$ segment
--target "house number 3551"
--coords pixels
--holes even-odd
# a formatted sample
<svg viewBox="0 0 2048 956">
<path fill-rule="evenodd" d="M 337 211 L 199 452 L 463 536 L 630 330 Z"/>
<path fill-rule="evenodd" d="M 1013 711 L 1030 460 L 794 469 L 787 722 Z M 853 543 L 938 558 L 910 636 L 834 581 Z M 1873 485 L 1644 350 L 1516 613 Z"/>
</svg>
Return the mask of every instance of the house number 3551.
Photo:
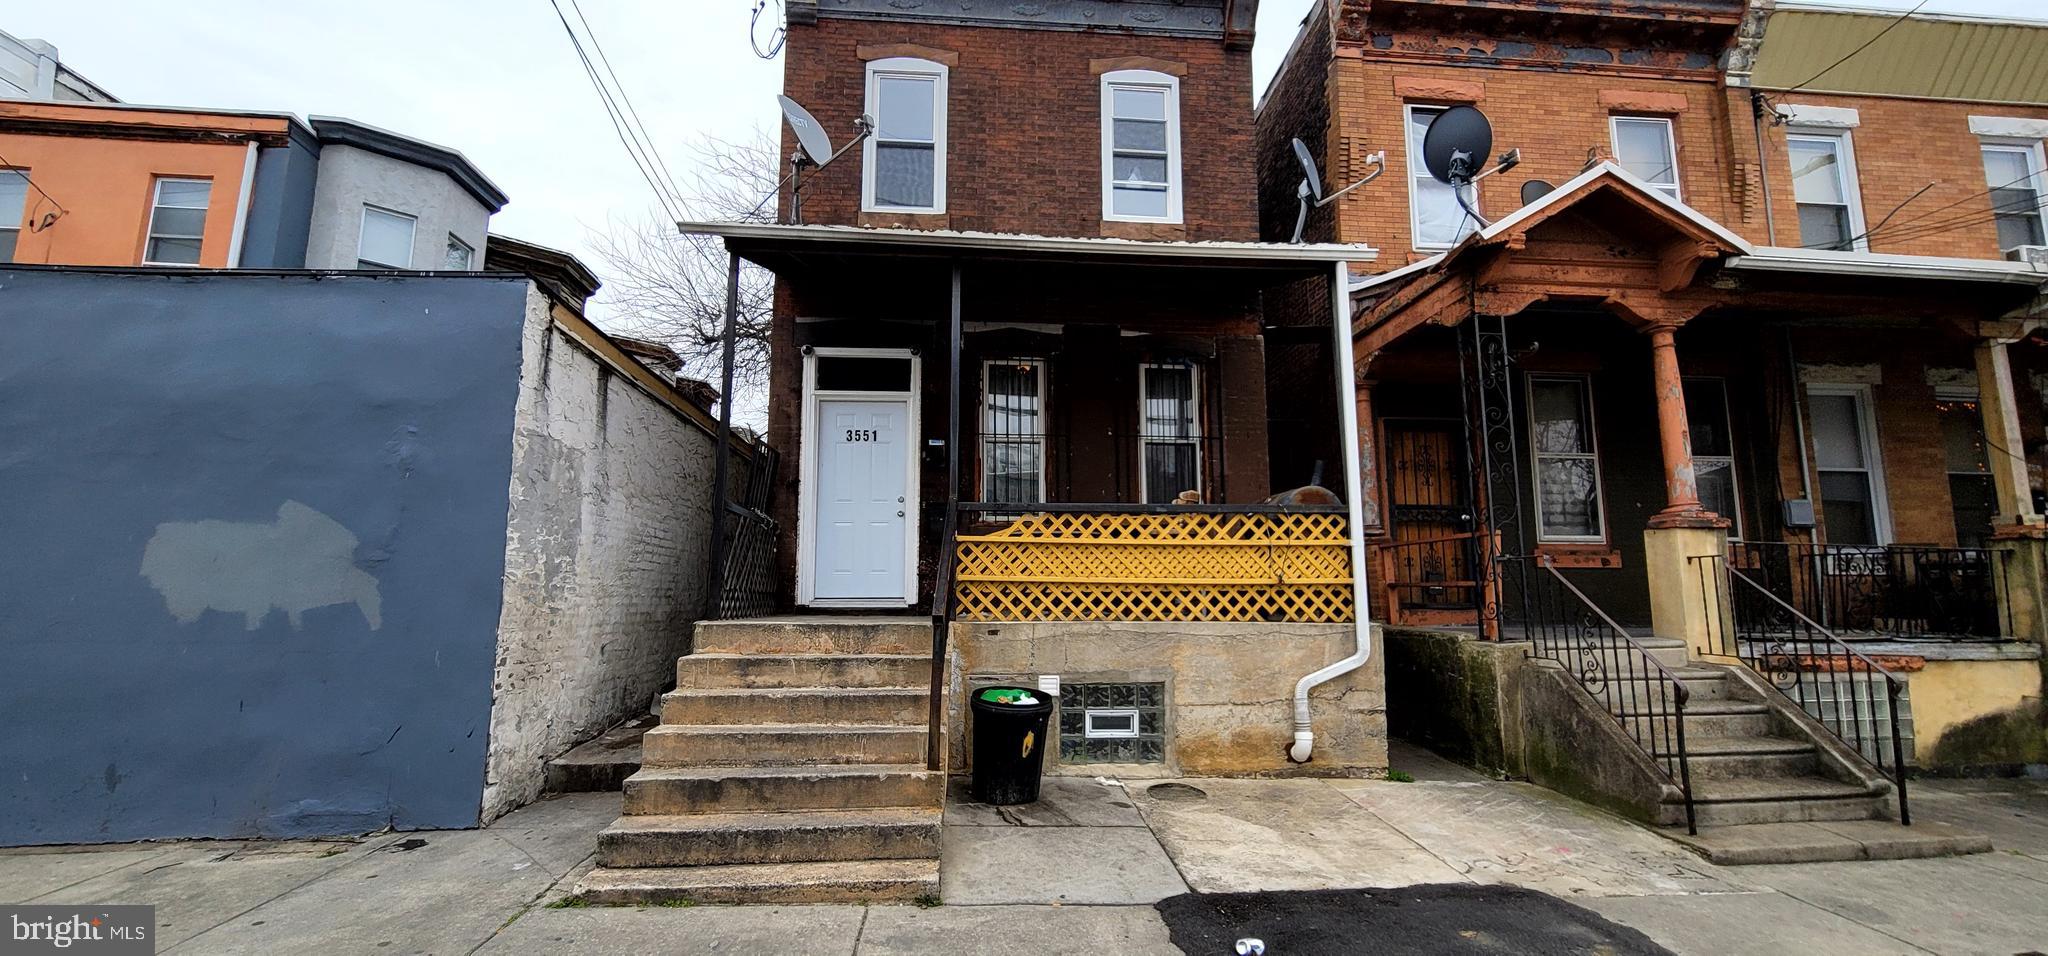
<svg viewBox="0 0 2048 956">
<path fill-rule="evenodd" d="M 873 442 L 878 441 L 878 431 L 873 429 L 846 429 L 846 441 L 850 443 L 861 442 Z"/>
</svg>

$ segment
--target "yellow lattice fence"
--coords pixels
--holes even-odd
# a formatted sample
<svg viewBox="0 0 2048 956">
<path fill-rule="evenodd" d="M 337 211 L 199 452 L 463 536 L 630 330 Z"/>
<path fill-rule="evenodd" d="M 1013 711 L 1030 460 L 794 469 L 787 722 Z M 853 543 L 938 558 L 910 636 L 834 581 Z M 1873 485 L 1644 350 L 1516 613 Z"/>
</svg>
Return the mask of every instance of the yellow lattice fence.
<svg viewBox="0 0 2048 956">
<path fill-rule="evenodd" d="M 958 535 L 955 617 L 968 620 L 1041 621 L 1274 621 L 1328 623 L 1352 621 L 1353 605 L 1345 515 L 1326 513 L 1189 513 L 1153 514 L 1064 513 L 1023 516 L 992 533 Z"/>
</svg>

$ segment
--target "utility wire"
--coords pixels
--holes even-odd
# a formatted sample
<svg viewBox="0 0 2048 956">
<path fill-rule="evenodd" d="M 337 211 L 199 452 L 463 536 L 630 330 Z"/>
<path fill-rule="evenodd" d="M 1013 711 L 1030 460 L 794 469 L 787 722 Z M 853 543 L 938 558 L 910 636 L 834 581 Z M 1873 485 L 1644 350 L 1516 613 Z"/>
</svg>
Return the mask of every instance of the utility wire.
<svg viewBox="0 0 2048 956">
<path fill-rule="evenodd" d="M 0 172 L 10 172 L 19 176 L 29 187 L 34 189 L 45 200 L 56 206 L 58 219 L 67 214 L 68 209 L 47 192 L 33 179 L 28 170 L 15 167 L 4 155 L 0 155 Z M 49 224 L 55 222 L 54 218 L 40 227 L 31 225 L 30 232 L 39 232 Z"/>
<path fill-rule="evenodd" d="M 606 88 L 596 68 L 562 10 L 558 0 L 549 0 L 574 49 L 602 103 L 618 137 L 642 177 L 655 193 L 666 215 L 676 222 L 686 218 L 677 206 L 677 199 L 666 190 L 635 143 L 634 138 L 628 134 L 624 115 Z"/>
<path fill-rule="evenodd" d="M 1792 87 L 1777 92 L 1777 96 L 1784 96 L 1804 88 L 1862 52 L 1897 27 L 1905 22 L 1927 4 L 1931 0 L 1920 0 L 1915 6 L 1896 17 L 1874 36 L 1818 72 Z M 1764 100 L 1772 106 L 1773 125 L 1782 124 L 1783 118 L 1777 109 L 1777 104 L 1769 94 L 1761 94 Z"/>
<path fill-rule="evenodd" d="M 1900 231 L 1888 234 L 1883 238 L 1896 241 L 1952 232 L 1962 228 L 1994 222 L 1999 216 L 2037 213 L 2048 205 L 2048 198 L 2037 193 L 2032 203 L 2009 204 L 1993 207 L 1990 211 L 1973 210 L 1931 221 L 1918 221 L 1901 224 Z"/>
<path fill-rule="evenodd" d="M 682 191 L 677 187 L 673 176 L 653 144 L 653 137 L 640 117 L 626 90 L 609 61 L 598 37 L 585 16 L 577 0 L 570 0 L 570 5 L 611 81 L 612 86 L 631 118 L 629 129 L 637 129 L 644 154 L 651 158 L 670 194 L 678 204 L 682 204 Z"/>
</svg>

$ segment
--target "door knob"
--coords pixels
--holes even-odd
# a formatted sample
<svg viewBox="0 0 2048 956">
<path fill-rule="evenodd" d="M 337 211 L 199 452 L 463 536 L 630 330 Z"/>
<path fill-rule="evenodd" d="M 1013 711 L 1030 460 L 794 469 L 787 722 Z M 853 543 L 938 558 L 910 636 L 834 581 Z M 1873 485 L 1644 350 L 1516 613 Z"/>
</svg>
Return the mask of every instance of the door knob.
<svg viewBox="0 0 2048 956">
<path fill-rule="evenodd" d="M 898 517 L 904 517 L 906 513 L 902 510 L 900 510 L 896 513 Z"/>
</svg>

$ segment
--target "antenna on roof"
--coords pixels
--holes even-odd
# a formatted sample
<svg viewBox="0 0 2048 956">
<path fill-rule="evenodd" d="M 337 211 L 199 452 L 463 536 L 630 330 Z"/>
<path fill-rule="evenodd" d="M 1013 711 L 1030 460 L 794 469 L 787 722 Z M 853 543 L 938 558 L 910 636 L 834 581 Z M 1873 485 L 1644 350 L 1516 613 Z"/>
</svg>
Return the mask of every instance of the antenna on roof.
<svg viewBox="0 0 2048 956">
<path fill-rule="evenodd" d="M 753 211 L 757 211 L 786 184 L 791 184 L 791 213 L 793 222 L 802 223 L 801 192 L 803 186 L 803 172 L 806 167 L 821 170 L 868 137 L 874 129 L 874 120 L 865 113 L 855 120 L 857 134 L 849 143 L 834 152 L 829 136 L 814 116 L 802 106 L 786 95 L 776 95 L 785 121 L 798 139 L 798 148 L 789 159 L 791 170 L 777 185 L 775 192 L 758 203 Z"/>
<path fill-rule="evenodd" d="M 1432 177 L 1454 187 L 1453 192 L 1465 213 L 1485 227 L 1492 223 L 1473 208 L 1466 193 L 1477 180 L 1514 167 L 1519 163 L 1519 149 L 1510 149 L 1497 158 L 1492 168 L 1481 168 L 1493 145 L 1490 123 L 1481 111 L 1469 105 L 1458 105 L 1435 116 L 1424 136 L 1422 148 L 1424 166 Z"/>
<path fill-rule="evenodd" d="M 1292 148 L 1305 176 L 1296 189 L 1299 208 L 1296 224 L 1290 243 L 1300 244 L 1311 204 L 1319 208 L 1335 201 L 1351 191 L 1379 177 L 1385 170 L 1385 151 L 1381 150 L 1366 156 L 1366 162 L 1374 167 L 1369 176 L 1325 196 L 1320 172 L 1307 147 L 1301 139 L 1293 138 Z"/>
</svg>

